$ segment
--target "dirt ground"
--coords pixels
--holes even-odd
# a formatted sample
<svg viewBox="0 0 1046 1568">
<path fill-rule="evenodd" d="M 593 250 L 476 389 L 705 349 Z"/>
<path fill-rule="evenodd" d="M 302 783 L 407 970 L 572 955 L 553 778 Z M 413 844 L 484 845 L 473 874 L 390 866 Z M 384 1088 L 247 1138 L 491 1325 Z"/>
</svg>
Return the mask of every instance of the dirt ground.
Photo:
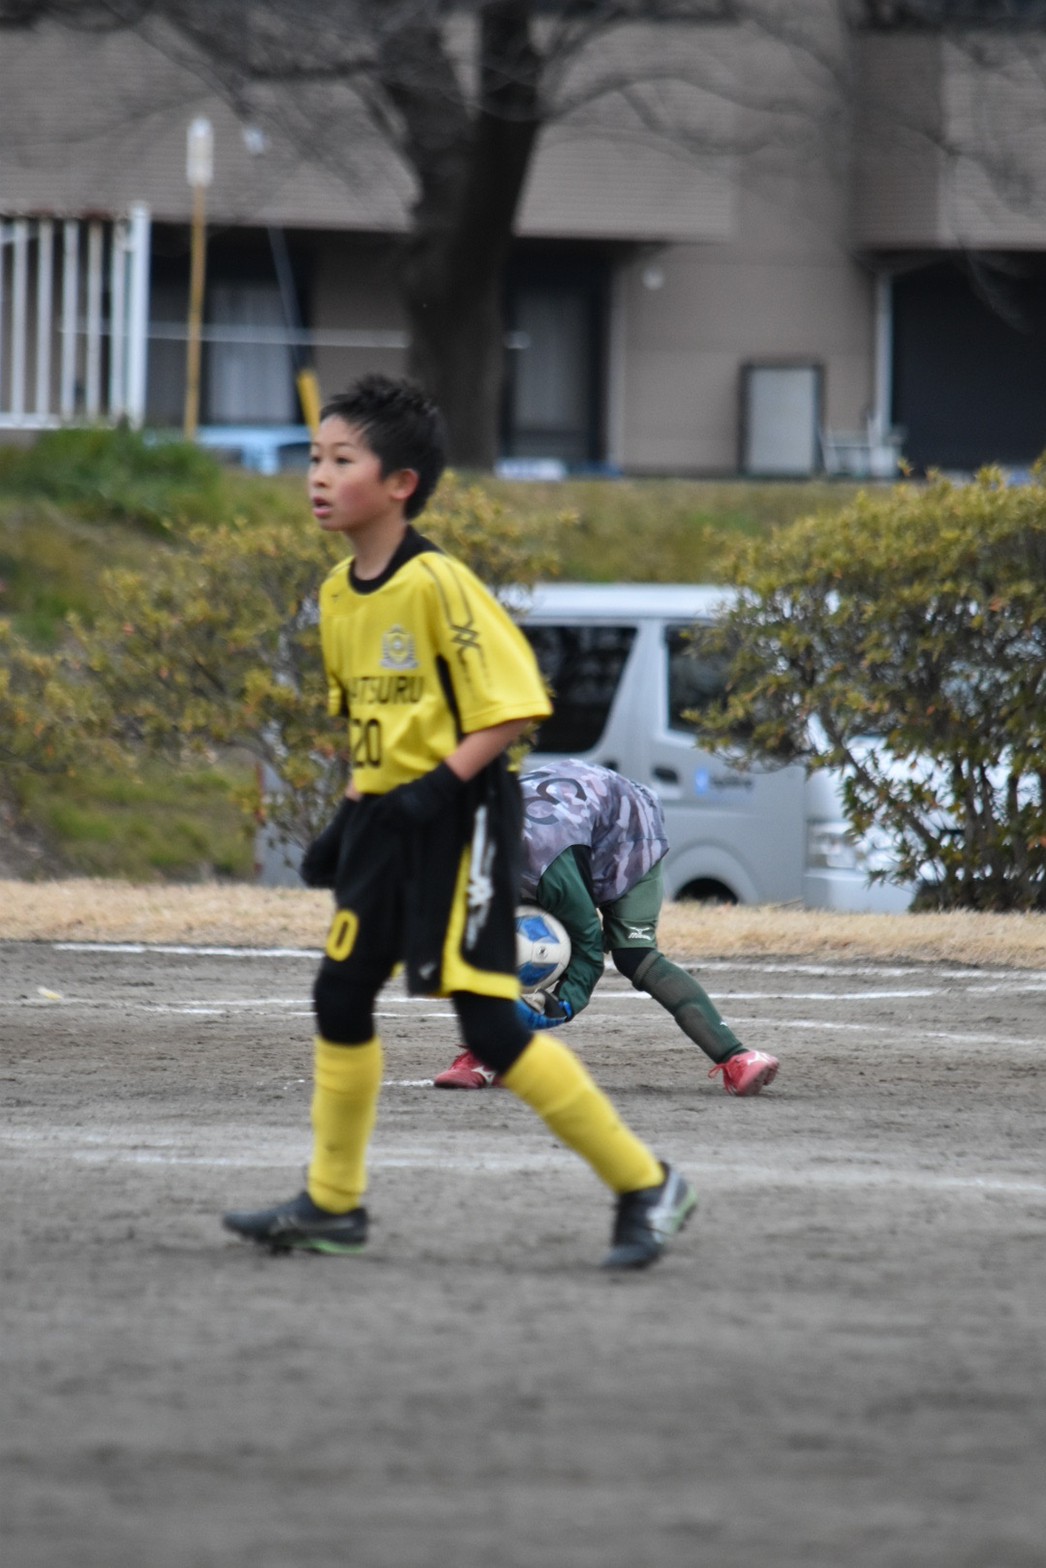
<svg viewBox="0 0 1046 1568">
<path fill-rule="evenodd" d="M 505 1091 L 445 1095 L 429 1087 L 456 1041 L 447 1006 L 390 990 L 381 1002 L 387 1074 L 372 1157 L 373 1243 L 361 1258 L 269 1257 L 224 1234 L 219 1211 L 293 1195 L 308 1149 L 310 951 L 41 941 L 0 943 L 0 1031 L 3 1041 L 3 1568 L 818 1568 L 1041 1568 L 1046 1561 L 1046 976 L 1041 969 L 751 957 L 706 963 L 701 976 L 742 1038 L 781 1057 L 779 1080 L 757 1100 L 731 1100 L 659 1008 L 610 976 L 566 1034 L 634 1125 L 696 1181 L 702 1208 L 666 1259 L 647 1275 L 608 1278 L 596 1266 L 608 1239 L 609 1205 L 598 1183 Z"/>
</svg>

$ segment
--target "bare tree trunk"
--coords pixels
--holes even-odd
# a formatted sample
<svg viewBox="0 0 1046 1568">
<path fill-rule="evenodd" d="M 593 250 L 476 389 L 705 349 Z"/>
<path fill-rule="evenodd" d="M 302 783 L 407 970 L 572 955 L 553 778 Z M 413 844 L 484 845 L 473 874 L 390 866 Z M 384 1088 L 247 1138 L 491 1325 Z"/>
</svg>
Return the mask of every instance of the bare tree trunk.
<svg viewBox="0 0 1046 1568">
<path fill-rule="evenodd" d="M 399 280 L 411 330 L 410 371 L 438 401 L 447 420 L 451 461 L 460 467 L 489 469 L 496 460 L 504 362 L 503 277 L 522 191 L 534 148 L 539 120 L 537 97 L 542 63 L 531 39 L 533 0 L 483 0 L 478 13 L 476 51 L 478 91 L 475 105 L 455 104 L 449 88 L 441 101 L 413 90 L 423 62 L 449 83 L 452 74 L 438 30 L 424 20 L 398 32 L 394 56 L 381 56 L 386 90 L 406 123 L 408 154 L 420 181 L 412 234 L 406 246 Z M 413 73 L 404 74 L 404 60 L 415 62 Z"/>
<path fill-rule="evenodd" d="M 409 266 L 405 271 L 403 287 L 411 334 L 409 371 L 434 397 L 446 418 L 450 459 L 456 467 L 489 470 L 497 458 L 504 364 L 502 304 L 500 276 L 494 275 L 465 298 L 450 279 L 446 289 L 412 288 Z"/>
</svg>

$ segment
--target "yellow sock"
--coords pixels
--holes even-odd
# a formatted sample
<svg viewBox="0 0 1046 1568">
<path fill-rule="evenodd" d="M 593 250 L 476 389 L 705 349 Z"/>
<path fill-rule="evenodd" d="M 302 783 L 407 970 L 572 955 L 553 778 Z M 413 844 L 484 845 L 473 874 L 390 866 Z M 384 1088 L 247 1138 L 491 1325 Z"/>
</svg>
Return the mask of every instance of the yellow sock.
<svg viewBox="0 0 1046 1568">
<path fill-rule="evenodd" d="M 383 1068 L 381 1040 L 376 1037 L 362 1045 L 334 1045 L 319 1036 L 315 1037 L 314 1086 L 312 1105 L 313 1155 L 308 1174 L 308 1193 L 315 1203 L 331 1212 L 344 1213 L 358 1206 L 366 1189 L 366 1150 L 375 1121 Z"/>
<path fill-rule="evenodd" d="M 502 1075 L 502 1082 L 539 1115 L 560 1140 L 580 1155 L 616 1194 L 658 1185 L 664 1180 L 661 1164 L 649 1149 L 622 1123 L 607 1096 L 599 1089 L 578 1059 L 566 1047 L 544 1035 L 536 1035 L 513 1066 Z"/>
</svg>

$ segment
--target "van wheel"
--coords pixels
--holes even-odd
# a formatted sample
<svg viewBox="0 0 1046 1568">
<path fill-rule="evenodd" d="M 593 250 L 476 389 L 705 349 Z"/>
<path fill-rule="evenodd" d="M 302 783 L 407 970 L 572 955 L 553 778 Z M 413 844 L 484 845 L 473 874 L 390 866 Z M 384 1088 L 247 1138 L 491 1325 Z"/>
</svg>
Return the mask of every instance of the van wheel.
<svg viewBox="0 0 1046 1568">
<path fill-rule="evenodd" d="M 733 891 L 724 884 L 713 879 L 701 878 L 685 885 L 676 896 L 678 901 L 690 901 L 716 905 L 735 905 L 739 902 Z"/>
</svg>

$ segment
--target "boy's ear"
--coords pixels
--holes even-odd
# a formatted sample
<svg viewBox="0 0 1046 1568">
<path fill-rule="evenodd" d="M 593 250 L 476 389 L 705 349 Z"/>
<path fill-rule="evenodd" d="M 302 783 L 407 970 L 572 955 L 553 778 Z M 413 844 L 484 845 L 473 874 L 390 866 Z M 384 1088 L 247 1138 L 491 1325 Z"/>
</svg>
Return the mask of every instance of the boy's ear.
<svg viewBox="0 0 1046 1568">
<path fill-rule="evenodd" d="M 419 480 L 419 473 L 413 469 L 405 468 L 393 472 L 387 478 L 388 493 L 393 498 L 399 501 L 406 502 L 414 493 L 418 486 Z"/>
</svg>

